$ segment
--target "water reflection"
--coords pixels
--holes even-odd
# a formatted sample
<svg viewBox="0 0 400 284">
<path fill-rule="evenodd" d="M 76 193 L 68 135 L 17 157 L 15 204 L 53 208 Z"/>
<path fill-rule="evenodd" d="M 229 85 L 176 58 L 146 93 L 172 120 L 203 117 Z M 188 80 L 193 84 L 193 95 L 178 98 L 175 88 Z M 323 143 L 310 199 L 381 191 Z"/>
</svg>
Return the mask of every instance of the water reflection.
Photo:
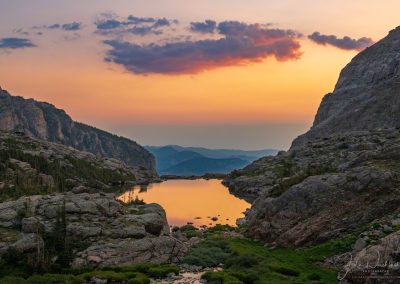
<svg viewBox="0 0 400 284">
<path fill-rule="evenodd" d="M 147 186 L 136 186 L 118 197 L 122 202 L 127 202 L 136 198 L 142 199 L 147 203 L 158 203 L 166 210 L 168 220 L 170 225 L 179 226 L 186 224 L 189 222 L 197 226 L 207 225 L 224 224 L 235 225 L 236 219 L 243 217 L 243 211 L 250 207 L 250 204 L 230 194 L 227 188 L 222 185 L 220 180 L 206 180 L 200 179 L 198 180 L 171 180 L 158 184 L 154 184 Z"/>
</svg>

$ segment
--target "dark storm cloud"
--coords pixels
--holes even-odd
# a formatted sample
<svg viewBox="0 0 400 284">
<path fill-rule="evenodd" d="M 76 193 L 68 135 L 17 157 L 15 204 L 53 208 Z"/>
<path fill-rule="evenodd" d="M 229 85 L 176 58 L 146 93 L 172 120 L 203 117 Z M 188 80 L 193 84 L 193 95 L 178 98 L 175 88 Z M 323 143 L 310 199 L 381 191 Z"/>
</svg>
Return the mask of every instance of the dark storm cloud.
<svg viewBox="0 0 400 284">
<path fill-rule="evenodd" d="M 211 34 L 215 32 L 217 25 L 217 24 L 215 21 L 211 20 L 207 20 L 203 22 L 191 22 L 190 25 L 190 29 L 192 32 L 201 33 L 211 33 Z"/>
<path fill-rule="evenodd" d="M 219 33 L 224 36 L 219 39 L 213 39 L 193 41 L 185 41 L 169 43 L 162 45 L 153 44 L 141 45 L 120 40 L 108 40 L 103 42 L 111 47 L 107 54 L 105 61 L 112 62 L 122 65 L 128 70 L 134 73 L 141 74 L 157 73 L 166 74 L 173 74 L 194 73 L 223 66 L 241 65 L 252 62 L 256 62 L 268 57 L 273 56 L 280 60 L 297 59 L 300 55 L 300 45 L 297 40 L 301 35 L 291 30 L 269 29 L 261 25 L 249 25 L 237 22 L 225 22 L 218 25 Z"/>
<path fill-rule="evenodd" d="M 317 44 L 326 45 L 328 44 L 337 47 L 341 49 L 350 50 L 355 50 L 360 51 L 373 44 L 374 44 L 374 42 L 371 38 L 363 37 L 359 39 L 353 39 L 347 36 L 340 38 L 334 35 L 325 35 L 321 34 L 318 32 L 314 32 L 314 33 L 308 36 L 308 38 L 317 43 Z"/>
<path fill-rule="evenodd" d="M 0 49 L 17 49 L 31 47 L 35 47 L 36 45 L 31 42 L 31 40 L 24 38 L 18 38 L 11 37 L 7 38 L 1 38 L 0 41 Z"/>
</svg>

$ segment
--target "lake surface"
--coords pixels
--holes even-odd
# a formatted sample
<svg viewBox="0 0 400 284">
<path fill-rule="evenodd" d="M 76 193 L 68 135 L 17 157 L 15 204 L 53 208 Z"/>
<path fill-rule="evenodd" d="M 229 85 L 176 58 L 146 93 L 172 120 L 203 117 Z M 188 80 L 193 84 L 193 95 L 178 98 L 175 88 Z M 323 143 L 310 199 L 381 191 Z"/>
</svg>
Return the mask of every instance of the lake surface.
<svg viewBox="0 0 400 284">
<path fill-rule="evenodd" d="M 227 188 L 221 184 L 220 180 L 213 179 L 211 180 L 198 179 L 196 180 L 170 180 L 160 183 L 149 185 L 147 188 L 142 186 L 136 186 L 118 197 L 121 201 L 125 202 L 137 198 L 142 199 L 147 203 L 159 203 L 166 211 L 169 224 L 175 226 L 181 226 L 191 222 L 197 226 L 205 225 L 210 226 L 217 224 L 224 224 L 235 225 L 236 219 L 244 217 L 243 212 L 250 207 L 249 203 L 230 194 Z M 218 217 L 216 221 L 211 220 L 214 217 Z"/>
</svg>

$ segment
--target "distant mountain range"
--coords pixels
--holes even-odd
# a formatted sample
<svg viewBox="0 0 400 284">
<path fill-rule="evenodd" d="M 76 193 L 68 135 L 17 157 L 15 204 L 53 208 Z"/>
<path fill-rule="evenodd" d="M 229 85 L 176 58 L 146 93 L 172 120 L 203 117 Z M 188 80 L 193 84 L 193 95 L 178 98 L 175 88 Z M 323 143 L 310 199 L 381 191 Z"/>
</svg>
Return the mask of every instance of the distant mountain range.
<svg viewBox="0 0 400 284">
<path fill-rule="evenodd" d="M 165 174 L 186 176 L 195 175 L 203 175 L 207 173 L 228 173 L 236 169 L 242 168 L 254 161 L 262 157 L 276 155 L 278 151 L 274 149 L 248 151 L 244 150 L 218 149 L 212 149 L 197 147 L 184 147 L 176 145 L 169 145 L 165 146 L 146 146 L 144 147 L 156 157 L 156 166 L 157 172 L 161 175 L 167 175 Z"/>
</svg>

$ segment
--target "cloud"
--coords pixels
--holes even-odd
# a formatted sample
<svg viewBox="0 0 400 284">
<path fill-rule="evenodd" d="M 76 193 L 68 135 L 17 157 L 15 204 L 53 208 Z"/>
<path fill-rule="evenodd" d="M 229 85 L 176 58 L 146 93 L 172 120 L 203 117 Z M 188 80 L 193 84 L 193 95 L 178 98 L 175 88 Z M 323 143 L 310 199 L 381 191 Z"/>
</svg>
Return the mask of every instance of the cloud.
<svg viewBox="0 0 400 284">
<path fill-rule="evenodd" d="M 228 37 L 250 37 L 258 42 L 268 40 L 266 41 L 272 40 L 277 38 L 288 37 L 302 37 L 302 34 L 292 30 L 269 28 L 269 25 L 255 24 L 248 24 L 236 21 L 225 21 L 218 24 L 218 29 L 219 33 Z"/>
<path fill-rule="evenodd" d="M 127 31 L 133 34 L 143 36 L 150 34 L 152 34 L 159 35 L 163 33 L 161 30 L 158 30 L 156 29 L 152 26 L 136 26 L 132 28 L 131 28 L 128 30 Z"/>
<path fill-rule="evenodd" d="M 64 24 L 60 27 L 64 30 L 69 31 L 76 31 L 81 29 L 82 28 L 82 24 L 77 22 L 74 22 L 70 23 Z"/>
<path fill-rule="evenodd" d="M 38 26 L 34 26 L 31 28 L 35 30 L 40 29 L 38 30 L 45 29 L 56 30 L 73 31 L 77 31 L 82 29 L 83 27 L 82 23 L 76 22 L 73 22 L 69 23 L 61 24 L 57 23 L 49 25 Z"/>
<path fill-rule="evenodd" d="M 150 34 L 159 35 L 163 33 L 162 28 L 164 27 L 168 27 L 177 22 L 174 20 L 169 20 L 165 18 L 138 17 L 131 15 L 125 18 L 119 17 L 118 15 L 107 13 L 102 13 L 100 17 L 95 23 L 98 32 L 104 35 L 113 36 L 120 36 L 124 34 L 132 34 L 142 36 L 148 35 Z"/>
<path fill-rule="evenodd" d="M 111 62 L 122 65 L 128 70 L 134 73 L 139 74 L 159 73 L 160 74 L 172 74 L 195 73 L 223 66 L 228 66 L 248 64 L 254 62 L 258 62 L 265 58 L 273 56 L 277 59 L 282 61 L 292 59 L 297 59 L 301 55 L 299 42 L 297 40 L 301 35 L 291 30 L 269 29 L 261 25 L 249 25 L 237 22 L 224 22 L 219 25 L 218 28 L 222 38 L 193 41 L 184 41 L 169 43 L 161 45 L 153 44 L 141 45 L 121 40 L 107 40 L 103 42 L 112 48 L 107 52 L 105 60 Z"/>
<path fill-rule="evenodd" d="M 171 21 L 169 21 L 169 20 L 165 18 L 160 18 L 162 19 L 158 19 L 154 24 L 153 27 L 156 28 L 160 27 L 169 26 L 171 25 Z"/>
<path fill-rule="evenodd" d="M 193 32 L 206 34 L 207 33 L 211 33 L 211 34 L 215 32 L 217 25 L 217 24 L 215 21 L 211 20 L 207 20 L 203 22 L 191 22 L 190 25 L 190 30 Z"/>
<path fill-rule="evenodd" d="M 156 22 L 156 19 L 149 17 L 138 17 L 131 15 L 130 14 L 127 18 L 128 22 L 132 24 L 139 24 L 148 23 L 152 23 Z"/>
<path fill-rule="evenodd" d="M 61 28 L 61 25 L 59 24 L 55 24 L 47 26 L 48 29 L 57 29 Z"/>
<path fill-rule="evenodd" d="M 342 38 L 338 38 L 334 35 L 325 35 L 321 34 L 318 32 L 314 32 L 314 33 L 308 36 L 308 38 L 320 45 L 326 45 L 328 44 L 344 50 L 355 50 L 360 51 L 373 44 L 374 44 L 374 41 L 370 38 L 364 37 L 357 39 L 353 39 L 347 36 L 346 36 Z"/>
<path fill-rule="evenodd" d="M 35 47 L 36 45 L 31 42 L 31 40 L 23 38 L 18 38 L 10 37 L 8 38 L 4 38 L 0 39 L 0 49 L 15 49 L 31 47 Z"/>
<path fill-rule="evenodd" d="M 117 28 L 123 26 L 124 24 L 123 22 L 113 19 L 104 19 L 95 23 L 97 29 L 102 30 L 108 30 Z"/>
</svg>

